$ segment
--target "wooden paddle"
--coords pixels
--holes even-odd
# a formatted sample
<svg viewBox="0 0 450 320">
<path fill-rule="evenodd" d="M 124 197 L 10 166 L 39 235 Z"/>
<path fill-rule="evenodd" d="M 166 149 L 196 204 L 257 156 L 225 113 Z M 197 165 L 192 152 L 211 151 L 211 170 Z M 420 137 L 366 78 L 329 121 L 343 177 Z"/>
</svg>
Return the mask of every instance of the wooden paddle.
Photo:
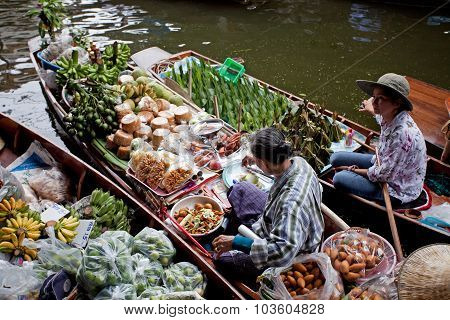
<svg viewBox="0 0 450 320">
<path fill-rule="evenodd" d="M 388 186 L 386 182 L 381 183 L 384 198 L 390 226 L 391 231 L 394 243 L 394 247 L 396 252 L 398 261 L 402 261 L 404 259 L 400 241 L 396 224 L 393 211 L 389 193 L 388 190 Z M 381 166 L 380 158 L 379 157 L 378 148 L 375 148 L 375 152 L 377 160 L 377 166 Z"/>
</svg>

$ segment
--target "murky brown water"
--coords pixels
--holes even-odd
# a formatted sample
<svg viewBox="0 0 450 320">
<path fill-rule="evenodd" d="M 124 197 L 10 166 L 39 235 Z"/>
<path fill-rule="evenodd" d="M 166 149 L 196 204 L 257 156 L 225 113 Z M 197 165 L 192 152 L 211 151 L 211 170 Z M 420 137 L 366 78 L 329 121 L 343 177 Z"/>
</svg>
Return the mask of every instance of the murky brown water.
<svg viewBox="0 0 450 320">
<path fill-rule="evenodd" d="M 434 8 L 428 8 L 385 5 L 371 2 L 338 0 L 299 0 L 259 1 L 245 5 L 230 1 L 147 0 L 127 1 L 105 0 L 65 0 L 70 17 L 66 22 L 88 29 L 94 41 L 106 41 L 117 39 L 128 42 L 134 52 L 150 46 L 159 46 L 170 52 L 192 49 L 221 61 L 230 55 L 244 58 L 248 72 L 268 82 L 294 93 L 307 93 L 309 98 L 364 124 L 374 127 L 372 119 L 355 111 L 355 107 L 364 95 L 354 86 L 355 79 L 365 78 L 374 79 L 386 72 L 395 72 L 409 75 L 445 88 L 450 88 L 450 64 L 449 45 L 450 15 L 448 7 L 436 12 L 399 36 L 404 30 L 414 24 Z M 34 82 L 37 78 L 28 56 L 27 40 L 37 34 L 35 22 L 23 16 L 33 1 L 1 0 L 0 5 L 0 37 L 2 45 L 0 64 L 0 111 L 9 113 L 32 126 L 36 126 L 51 136 L 55 134 L 47 115 L 45 103 L 38 85 Z M 10 91 L 26 85 L 27 94 L 33 107 L 27 110 L 17 106 L 17 98 L 22 91 Z M 396 40 L 379 49 L 387 41 L 398 35 Z M 351 65 L 361 59 L 360 64 Z M 26 97 L 21 103 L 28 103 Z M 371 53 L 370 57 L 362 59 Z"/>
</svg>

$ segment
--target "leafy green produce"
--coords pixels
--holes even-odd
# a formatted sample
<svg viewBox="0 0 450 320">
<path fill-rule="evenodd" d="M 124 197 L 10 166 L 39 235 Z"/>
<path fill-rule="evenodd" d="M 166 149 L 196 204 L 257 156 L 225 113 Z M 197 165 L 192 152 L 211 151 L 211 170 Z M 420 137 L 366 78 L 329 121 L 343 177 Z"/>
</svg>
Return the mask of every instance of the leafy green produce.
<svg viewBox="0 0 450 320">
<path fill-rule="evenodd" d="M 38 0 L 37 8 L 32 8 L 27 12 L 27 16 L 32 17 L 36 16 L 40 18 L 38 25 L 38 29 L 40 37 L 44 38 L 46 33 L 48 33 L 53 41 L 55 37 L 56 31 L 62 27 L 65 16 L 65 10 L 63 2 L 60 0 Z"/>
<path fill-rule="evenodd" d="M 243 107 L 241 121 L 243 130 L 251 132 L 261 128 L 270 126 L 280 121 L 282 116 L 293 103 L 284 96 L 274 92 L 270 91 L 265 87 L 259 86 L 257 82 L 245 77 L 243 77 L 235 84 L 221 77 L 215 68 L 207 64 L 203 60 L 199 60 L 199 64 L 195 63 L 189 64 L 192 71 L 192 98 L 197 105 L 203 108 L 210 114 L 214 114 L 214 96 L 217 96 L 219 109 L 221 118 L 234 127 L 237 127 L 239 108 L 242 103 Z M 189 86 L 189 71 L 184 70 L 181 66 L 178 70 L 172 71 L 170 76 L 181 86 L 187 90 Z"/>
<path fill-rule="evenodd" d="M 90 240 L 84 254 L 81 265 L 77 274 L 77 282 L 87 291 L 90 296 L 94 296 L 102 289 L 108 286 L 112 286 L 125 283 L 131 284 L 133 280 L 133 271 L 130 250 L 124 243 L 116 238 L 110 237 Z"/>
<path fill-rule="evenodd" d="M 320 172 L 323 167 L 329 162 L 329 158 L 332 152 L 330 149 L 331 143 L 339 141 L 343 135 L 336 120 L 338 114 L 334 113 L 332 120 L 323 114 L 323 108 L 308 106 L 308 101 L 304 100 L 304 103 L 290 108 L 288 112 L 284 115 L 278 127 L 286 133 L 286 139 L 291 142 L 294 151 L 294 155 L 302 156 L 312 166 L 316 172 Z"/>
<path fill-rule="evenodd" d="M 150 228 L 146 227 L 140 232 L 135 236 L 133 248 L 133 253 L 140 253 L 147 257 L 152 261 L 158 261 L 164 266 L 168 266 L 170 263 L 176 252 L 176 250 L 171 242 L 163 232 Z"/>
</svg>

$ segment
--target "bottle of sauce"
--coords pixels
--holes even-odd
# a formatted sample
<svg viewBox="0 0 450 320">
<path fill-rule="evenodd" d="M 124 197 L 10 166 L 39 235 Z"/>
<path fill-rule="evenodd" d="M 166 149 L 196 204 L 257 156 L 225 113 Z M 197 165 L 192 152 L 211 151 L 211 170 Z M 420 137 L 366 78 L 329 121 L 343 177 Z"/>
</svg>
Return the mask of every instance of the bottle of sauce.
<svg viewBox="0 0 450 320">
<path fill-rule="evenodd" d="M 345 147 L 352 147 L 353 143 L 353 135 L 354 133 L 352 128 L 350 128 L 346 130 L 345 135 Z"/>
</svg>

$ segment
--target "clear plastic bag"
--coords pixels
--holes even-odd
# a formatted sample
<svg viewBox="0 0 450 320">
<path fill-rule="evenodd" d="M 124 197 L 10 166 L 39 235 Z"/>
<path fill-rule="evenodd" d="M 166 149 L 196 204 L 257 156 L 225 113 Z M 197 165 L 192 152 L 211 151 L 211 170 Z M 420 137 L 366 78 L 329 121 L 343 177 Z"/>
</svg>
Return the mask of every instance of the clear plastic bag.
<svg viewBox="0 0 450 320">
<path fill-rule="evenodd" d="M 118 240 L 124 243 L 127 248 L 132 248 L 134 242 L 134 238 L 127 232 L 118 230 L 119 231 L 107 231 L 103 233 L 102 234 L 99 238 L 102 238 L 108 241 L 111 241 Z"/>
<path fill-rule="evenodd" d="M 42 239 L 34 242 L 35 247 L 39 249 L 38 258 L 38 263 L 35 268 L 42 271 L 46 270 L 50 273 L 54 273 L 63 269 L 70 274 L 76 275 L 78 269 L 81 264 L 82 258 L 83 257 L 82 250 L 73 247 L 59 240 L 54 237 L 54 232 L 47 232 L 51 236 L 47 239 Z"/>
<path fill-rule="evenodd" d="M 66 49 L 65 49 L 58 57 L 56 60 L 60 59 L 61 57 L 65 57 L 66 59 L 71 60 L 72 58 L 72 52 L 74 51 L 78 51 L 78 63 L 81 64 L 85 64 L 89 63 L 89 55 L 85 49 L 80 47 L 70 47 Z"/>
<path fill-rule="evenodd" d="M 107 286 L 112 286 L 124 283 L 132 284 L 133 276 L 133 272 L 130 252 L 127 246 L 121 241 L 115 238 L 98 238 L 89 242 L 82 260 L 82 264 L 78 270 L 77 277 L 77 282 L 85 288 L 90 296 L 94 296 L 102 289 Z"/>
<path fill-rule="evenodd" d="M 172 260 L 176 252 L 176 250 L 171 242 L 163 232 L 147 227 L 140 232 L 134 237 L 133 253 L 140 253 L 147 257 L 152 261 L 158 261 L 164 266 L 168 266 Z"/>
<path fill-rule="evenodd" d="M 343 296 L 344 292 L 342 281 L 339 275 L 332 267 L 329 257 L 322 253 L 313 253 L 296 257 L 293 261 L 292 265 L 288 267 L 274 268 L 269 268 L 257 279 L 261 284 L 259 292 L 262 299 L 271 300 L 289 300 L 293 299 L 300 300 L 335 300 L 339 299 Z M 321 280 L 321 284 L 315 289 L 316 285 L 306 293 L 302 294 L 300 290 L 295 297 L 291 295 L 282 279 L 281 274 L 287 272 L 293 272 L 292 279 L 284 279 L 289 283 L 290 281 L 301 282 L 296 276 L 295 272 L 301 272 L 309 276 L 314 275 L 313 279 L 317 279 Z M 306 268 L 307 264 L 316 265 L 320 272 L 321 276 L 317 277 L 316 271 L 312 268 Z M 308 279 L 302 275 L 302 279 L 304 280 L 303 287 L 314 281 Z M 305 270 L 304 272 L 299 270 Z"/>
<path fill-rule="evenodd" d="M 185 183 L 193 176 L 194 172 L 193 168 L 193 164 L 188 162 L 181 162 L 181 161 L 171 165 L 164 175 L 164 176 L 160 184 L 160 188 L 166 190 L 167 192 L 171 192 L 179 188 Z"/>
<path fill-rule="evenodd" d="M 0 261 L 0 299 L 4 300 L 8 299 L 13 300 L 37 299 L 39 295 L 39 290 L 43 283 L 43 280 L 39 279 L 32 267 L 32 263 L 24 263 L 23 266 L 17 266 L 5 261 Z"/>
<path fill-rule="evenodd" d="M 340 272 L 343 278 L 349 282 L 354 282 L 364 278 L 370 277 L 372 274 L 376 274 L 387 262 L 387 258 L 385 252 L 384 243 L 382 239 L 373 234 L 370 234 L 368 229 L 352 228 L 344 232 L 339 233 L 331 239 L 331 246 L 322 249 L 330 258 L 332 264 L 336 271 Z"/>
<path fill-rule="evenodd" d="M 374 278 L 357 287 L 353 288 L 344 298 L 344 300 L 398 300 L 398 292 L 394 277 L 380 276 L 381 277 Z"/>
<path fill-rule="evenodd" d="M 52 62 L 58 58 L 64 51 L 72 46 L 73 37 L 66 33 L 63 34 L 62 34 L 50 43 L 42 52 L 42 57 L 46 60 L 50 62 Z"/>
<path fill-rule="evenodd" d="M 158 286 L 161 282 L 161 277 L 163 272 L 163 268 L 160 262 L 156 261 L 151 261 L 143 255 L 139 253 L 137 253 L 132 256 L 133 269 L 134 273 L 134 278 L 133 282 L 135 286 L 137 294 L 139 295 L 148 288 Z"/>
<path fill-rule="evenodd" d="M 148 288 L 139 295 L 138 299 L 143 300 L 155 300 L 159 297 L 164 294 L 169 293 L 169 291 L 167 288 L 160 286 L 155 286 L 157 287 L 152 287 Z"/>
<path fill-rule="evenodd" d="M 6 169 L 0 165 L 0 201 L 4 199 L 4 198 L 8 199 L 13 196 L 15 199 L 19 199 L 23 197 L 24 191 L 22 185 L 19 181 L 14 175 L 14 174 L 10 172 Z"/>
<path fill-rule="evenodd" d="M 163 280 L 164 284 L 170 291 L 174 292 L 193 291 L 197 292 L 201 296 L 202 296 L 206 287 L 206 280 L 203 275 L 201 271 L 194 265 L 188 262 L 181 262 L 176 264 L 171 265 L 168 269 L 164 270 L 163 275 Z"/>
<path fill-rule="evenodd" d="M 59 169 L 55 167 L 49 170 L 44 170 L 33 176 L 28 179 L 28 182 L 30 186 L 36 193 L 40 198 L 50 200 L 56 203 L 60 203 L 66 200 L 69 201 L 71 200 L 70 195 L 70 179 Z"/>
<path fill-rule="evenodd" d="M 97 294 L 94 299 L 97 300 L 135 300 L 137 299 L 137 295 L 134 286 L 130 284 L 120 284 L 116 286 L 110 286 L 103 289 Z"/>
</svg>

